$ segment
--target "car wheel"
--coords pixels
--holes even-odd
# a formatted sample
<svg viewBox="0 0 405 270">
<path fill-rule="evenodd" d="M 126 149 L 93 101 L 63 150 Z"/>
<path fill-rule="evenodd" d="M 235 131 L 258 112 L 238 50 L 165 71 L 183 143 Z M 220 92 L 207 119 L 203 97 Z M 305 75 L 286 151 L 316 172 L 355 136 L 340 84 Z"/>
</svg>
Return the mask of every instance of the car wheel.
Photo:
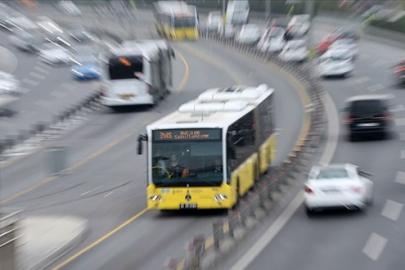
<svg viewBox="0 0 405 270">
<path fill-rule="evenodd" d="M 307 216 L 310 217 L 312 217 L 314 213 L 313 210 L 307 207 L 305 207 L 305 211 Z"/>
<path fill-rule="evenodd" d="M 357 141 L 357 135 L 353 133 L 349 133 L 349 141 L 353 142 Z"/>
</svg>

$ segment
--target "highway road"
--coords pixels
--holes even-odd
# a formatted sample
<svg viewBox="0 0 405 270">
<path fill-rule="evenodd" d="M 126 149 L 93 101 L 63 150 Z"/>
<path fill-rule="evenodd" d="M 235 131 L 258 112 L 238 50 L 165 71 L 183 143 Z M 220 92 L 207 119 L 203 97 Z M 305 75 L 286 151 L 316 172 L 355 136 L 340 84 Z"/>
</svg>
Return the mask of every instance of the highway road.
<svg viewBox="0 0 405 270">
<path fill-rule="evenodd" d="M 331 163 L 352 163 L 373 174 L 375 198 L 373 206 L 365 211 L 350 213 L 343 211 L 318 214 L 313 218 L 308 218 L 302 205 L 291 217 L 278 234 L 272 228 L 260 235 L 260 239 L 270 237 L 263 249 L 251 239 L 248 246 L 240 247 L 236 253 L 223 262 L 219 269 L 247 269 L 251 270 L 268 269 L 275 270 L 298 269 L 308 270 L 327 269 L 333 270 L 344 269 L 402 269 L 405 262 L 403 254 L 405 235 L 404 229 L 405 217 L 403 213 L 405 176 L 403 165 L 405 154 L 403 143 L 405 139 L 405 91 L 393 85 L 391 66 L 405 56 L 405 51 L 400 48 L 363 40 L 359 44 L 360 55 L 356 62 L 356 72 L 351 78 L 324 80 L 323 87 L 329 93 L 338 109 L 343 107 L 345 99 L 354 95 L 367 94 L 387 94 L 391 99 L 395 120 L 392 135 L 388 140 L 379 140 L 375 138 L 357 142 L 348 142 L 341 115 L 338 123 L 332 123 L 340 126 L 340 132 L 329 137 L 338 139 L 338 146 Z M 329 31 L 322 27 L 317 27 L 313 37 L 318 41 Z M 298 200 L 289 206 L 299 205 L 302 200 Z M 287 214 L 283 214 L 280 220 L 287 218 Z"/>
<path fill-rule="evenodd" d="M 35 123 L 42 122 L 48 123 L 53 121 L 55 116 L 59 113 L 77 104 L 85 97 L 89 96 L 96 88 L 96 83 L 92 82 L 79 82 L 72 79 L 70 68 L 69 66 L 52 67 L 38 60 L 38 56 L 34 54 L 25 53 L 10 45 L 8 40 L 9 32 L 4 31 L 0 31 L 0 70 L 11 73 L 20 81 L 21 87 L 22 95 L 16 107 L 19 113 L 11 117 L 4 117 L 0 118 L 0 128 L 1 132 L 0 139 L 9 136 L 18 135 L 20 131 L 29 130 Z"/>
<path fill-rule="evenodd" d="M 90 233 L 88 239 L 74 251 L 62 258 L 60 262 L 73 258 L 64 269 L 160 269 L 167 256 L 182 256 L 184 244 L 197 233 L 210 233 L 211 218 L 227 215 L 222 212 L 208 212 L 183 215 L 179 213 L 164 215 L 154 211 L 148 212 L 143 211 L 146 205 L 145 194 L 146 183 L 145 156 L 136 156 L 136 135 L 145 130 L 145 125 L 176 109 L 179 105 L 195 97 L 207 88 L 237 84 L 256 85 L 266 83 L 275 88 L 278 135 L 277 163 L 282 161 L 291 150 L 296 141 L 302 125 L 302 105 L 296 91 L 287 79 L 251 59 L 217 45 L 212 45 L 202 41 L 172 44 L 178 53 L 174 64 L 176 92 L 171 95 L 156 108 L 151 110 L 141 109 L 118 114 L 105 109 L 92 115 L 84 126 L 71 132 L 63 138 L 55 142 L 56 145 L 67 146 L 70 169 L 70 173 L 61 177 L 47 177 L 46 153 L 41 151 L 3 169 L 1 173 L 2 191 L 2 205 L 9 207 L 24 207 L 26 215 L 77 215 L 90 219 Z M 106 241 L 99 241 L 86 252 L 81 251 L 99 238 Z M 110 232 L 121 224 L 127 224 L 115 233 Z"/>
</svg>

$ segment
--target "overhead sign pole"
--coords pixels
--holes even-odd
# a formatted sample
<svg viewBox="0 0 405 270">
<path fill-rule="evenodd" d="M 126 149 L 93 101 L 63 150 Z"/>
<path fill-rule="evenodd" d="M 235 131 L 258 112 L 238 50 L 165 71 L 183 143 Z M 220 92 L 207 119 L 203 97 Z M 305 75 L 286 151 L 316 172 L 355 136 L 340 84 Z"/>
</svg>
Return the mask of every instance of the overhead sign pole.
<svg viewBox="0 0 405 270">
<path fill-rule="evenodd" d="M 266 20 L 269 20 L 271 16 L 271 0 L 266 0 L 265 5 L 265 16 Z"/>
</svg>

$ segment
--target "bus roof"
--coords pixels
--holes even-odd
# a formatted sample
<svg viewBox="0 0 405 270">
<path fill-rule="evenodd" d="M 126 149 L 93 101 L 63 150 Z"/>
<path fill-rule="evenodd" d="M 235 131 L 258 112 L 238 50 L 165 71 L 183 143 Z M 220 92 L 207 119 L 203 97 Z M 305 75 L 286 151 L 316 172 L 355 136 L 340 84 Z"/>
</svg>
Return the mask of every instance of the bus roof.
<svg viewBox="0 0 405 270">
<path fill-rule="evenodd" d="M 199 98 L 193 100 L 180 106 L 178 110 L 154 122 L 147 127 L 148 131 L 158 129 L 181 128 L 223 128 L 227 127 L 257 107 L 261 102 L 274 93 L 274 89 L 268 88 L 265 84 L 258 87 L 245 87 L 245 90 L 234 91 L 239 93 L 239 98 L 229 95 L 227 97 L 215 98 L 211 101 L 205 98 L 210 95 L 214 97 L 213 93 L 220 93 L 224 89 L 228 89 L 233 87 L 223 88 L 210 89 L 201 94 Z M 261 93 L 259 96 L 251 95 L 254 89 Z M 248 93 L 243 96 L 240 95 L 240 93 Z"/>
<path fill-rule="evenodd" d="M 156 40 L 150 39 L 152 40 L 133 40 L 125 41 L 120 45 L 123 47 L 137 46 L 141 45 L 148 46 L 156 46 L 161 49 L 168 49 L 169 47 L 169 45 L 167 41 L 163 39 L 154 39 Z"/>
<path fill-rule="evenodd" d="M 182 1 L 158 1 L 155 5 L 156 10 L 160 13 L 162 14 L 166 14 L 184 16 L 188 15 L 193 16 L 197 15 L 196 14 L 196 8 L 195 6 L 191 6 L 186 3 Z"/>
<path fill-rule="evenodd" d="M 110 51 L 111 54 L 117 57 L 123 57 L 132 55 L 135 56 L 142 56 L 146 59 L 149 60 L 159 52 L 159 47 L 155 46 L 150 46 L 150 44 L 131 44 L 131 45 L 116 47 L 118 48 L 112 48 Z"/>
</svg>

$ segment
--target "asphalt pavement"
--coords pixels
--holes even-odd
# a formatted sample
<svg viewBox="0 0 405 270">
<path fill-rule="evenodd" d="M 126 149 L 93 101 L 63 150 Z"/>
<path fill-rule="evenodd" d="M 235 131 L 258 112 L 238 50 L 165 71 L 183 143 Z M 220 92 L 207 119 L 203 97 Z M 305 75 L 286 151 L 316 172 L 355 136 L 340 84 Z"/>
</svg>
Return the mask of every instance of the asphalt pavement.
<svg viewBox="0 0 405 270">
<path fill-rule="evenodd" d="M 187 83 L 153 110 L 141 109 L 126 113 L 116 114 L 106 109 L 91 116 L 87 124 L 55 143 L 68 146 L 68 158 L 71 169 L 69 174 L 57 178 L 47 177 L 45 153 L 40 152 L 4 169 L 2 173 L 4 204 L 11 207 L 24 207 L 27 215 L 72 215 L 86 217 L 89 221 L 90 234 L 88 238 L 76 251 L 80 250 L 127 220 L 133 221 L 106 240 L 67 265 L 66 269 L 125 269 L 133 265 L 137 269 L 159 269 L 163 264 L 167 256 L 179 255 L 183 253 L 184 243 L 197 233 L 202 232 L 209 233 L 212 218 L 226 213 L 199 213 L 191 216 L 178 214 L 166 216 L 156 212 L 141 213 L 146 206 L 145 193 L 146 182 L 145 157 L 136 155 L 136 134 L 145 131 L 145 124 L 174 110 L 181 104 L 195 97 L 207 88 L 218 86 L 224 86 L 242 83 L 256 85 L 267 83 L 275 88 L 276 100 L 277 126 L 280 132 L 277 158 L 280 162 L 290 151 L 297 139 L 300 130 L 302 117 L 302 105 L 294 89 L 285 78 L 262 67 L 249 58 L 240 56 L 219 46 L 212 46 L 201 41 L 173 44 L 179 54 L 174 64 L 175 84 L 178 88 L 184 78 L 185 70 L 189 71 Z M 68 258 L 76 252 L 72 252 L 63 258 Z M 180 56 L 186 60 L 187 67 Z M 155 257 L 150 260 L 150 253 Z M 289 105 L 282 106 L 283 102 Z"/>
<path fill-rule="evenodd" d="M 403 159 L 405 155 L 403 149 L 405 117 L 405 92 L 393 84 L 391 66 L 404 56 L 404 51 L 398 48 L 363 40 L 359 44 L 359 57 L 355 60 L 356 70 L 354 75 L 346 79 L 332 79 L 323 81 L 323 87 L 331 96 L 338 109 L 343 107 L 345 99 L 354 95 L 367 94 L 385 94 L 391 98 L 391 104 L 396 106 L 393 110 L 395 118 L 392 135 L 388 140 L 371 139 L 357 142 L 348 142 L 344 126 L 340 122 L 340 133 L 331 135 L 339 140 L 337 149 L 332 160 L 333 163 L 352 163 L 373 174 L 374 188 L 374 205 L 362 212 L 348 212 L 344 211 L 321 213 L 310 220 L 305 214 L 305 209 L 300 207 L 282 229 L 265 248 L 256 251 L 260 251 L 246 269 L 272 269 L 276 270 L 293 269 L 313 270 L 320 269 L 402 269 L 405 262 L 403 255 L 405 233 L 403 229 L 405 221 L 402 211 L 405 200 L 403 195 L 405 179 L 403 171 Z M 248 259 L 242 255 L 251 251 L 250 247 L 245 246 L 223 263 L 221 269 L 242 269 L 236 264 L 241 260 Z M 329 31 L 322 26 L 315 29 L 314 38 L 318 41 Z M 340 119 L 342 123 L 342 114 Z"/>
</svg>

